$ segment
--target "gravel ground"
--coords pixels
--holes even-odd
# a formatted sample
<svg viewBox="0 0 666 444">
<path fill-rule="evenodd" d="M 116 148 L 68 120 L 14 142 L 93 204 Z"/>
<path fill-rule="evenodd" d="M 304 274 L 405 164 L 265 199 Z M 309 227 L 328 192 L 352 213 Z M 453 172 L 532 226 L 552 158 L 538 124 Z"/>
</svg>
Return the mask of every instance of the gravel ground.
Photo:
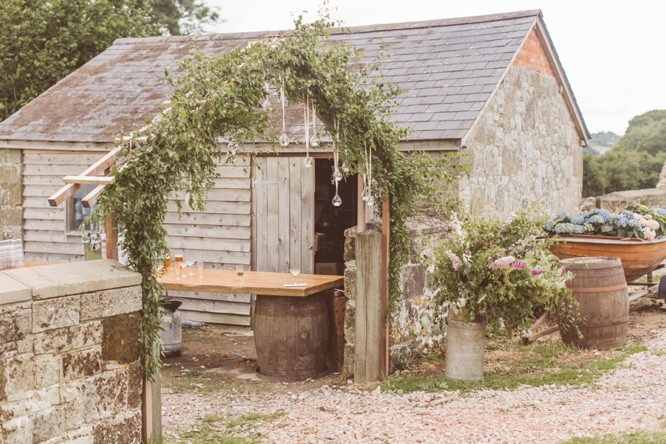
<svg viewBox="0 0 666 444">
<path fill-rule="evenodd" d="M 662 331 L 646 342 L 649 351 L 631 355 L 620 368 L 604 376 L 594 389 L 550 386 L 535 388 L 527 387 L 512 391 L 483 390 L 462 395 L 456 392 L 397 394 L 374 391 L 362 391 L 351 385 L 344 389 L 333 389 L 326 386 L 300 393 L 218 394 L 207 395 L 163 393 L 163 423 L 166 436 L 177 436 L 178 431 L 187 430 L 200 423 L 207 413 L 230 419 L 258 412 L 269 414 L 284 410 L 285 415 L 271 421 L 257 422 L 253 431 L 263 434 L 264 442 L 279 443 L 354 443 L 358 442 L 425 443 L 447 442 L 476 443 L 554 443 L 576 436 L 588 436 L 638 430 L 657 430 L 663 427 L 666 407 L 666 387 L 663 382 L 666 369 L 666 332 Z"/>
</svg>

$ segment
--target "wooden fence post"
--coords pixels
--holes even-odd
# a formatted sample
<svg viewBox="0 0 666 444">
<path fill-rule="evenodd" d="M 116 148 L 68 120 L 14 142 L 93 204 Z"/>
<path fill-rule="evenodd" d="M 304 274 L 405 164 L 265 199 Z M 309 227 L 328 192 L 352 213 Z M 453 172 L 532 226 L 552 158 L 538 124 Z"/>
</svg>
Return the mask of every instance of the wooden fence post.
<svg viewBox="0 0 666 444">
<path fill-rule="evenodd" d="M 161 374 L 156 377 L 154 383 L 144 377 L 144 383 L 142 397 L 142 439 L 144 443 L 162 443 L 162 428 L 161 417 L 162 413 L 161 396 Z"/>
<path fill-rule="evenodd" d="M 384 325 L 384 316 L 382 310 L 381 273 L 382 265 L 382 234 L 376 230 L 367 230 L 357 234 L 356 243 L 356 262 L 357 266 L 356 289 L 355 346 L 355 359 L 354 378 L 357 383 L 363 383 L 378 380 L 382 372 L 382 351 L 383 347 L 382 332 Z"/>
</svg>

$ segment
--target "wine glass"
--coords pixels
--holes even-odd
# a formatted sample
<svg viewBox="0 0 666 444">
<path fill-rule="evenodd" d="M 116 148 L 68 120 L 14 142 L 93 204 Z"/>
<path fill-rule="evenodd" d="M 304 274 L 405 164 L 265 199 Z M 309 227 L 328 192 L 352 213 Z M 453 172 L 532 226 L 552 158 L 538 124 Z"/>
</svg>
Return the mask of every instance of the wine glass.
<svg viewBox="0 0 666 444">
<path fill-rule="evenodd" d="M 188 261 L 184 263 L 184 267 L 188 269 L 188 274 L 189 276 L 193 276 L 194 274 L 193 268 L 191 268 L 195 265 L 195 261 Z"/>
<path fill-rule="evenodd" d="M 295 277 L 299 275 L 301 271 L 300 268 L 291 268 L 290 267 L 289 272 Z M 294 283 L 297 284 L 297 282 Z"/>
</svg>

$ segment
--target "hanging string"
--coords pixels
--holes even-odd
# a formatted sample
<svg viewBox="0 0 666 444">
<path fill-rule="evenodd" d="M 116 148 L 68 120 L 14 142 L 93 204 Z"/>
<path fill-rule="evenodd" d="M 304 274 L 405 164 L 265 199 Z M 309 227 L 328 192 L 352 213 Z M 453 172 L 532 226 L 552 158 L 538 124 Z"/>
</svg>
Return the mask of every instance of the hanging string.
<svg viewBox="0 0 666 444">
<path fill-rule="evenodd" d="M 333 179 L 337 182 L 335 183 L 339 182 L 343 179 L 343 175 L 340 171 L 339 166 L 339 153 L 338 144 L 340 139 L 339 134 L 339 124 L 336 118 L 334 125 L 336 130 L 336 135 L 333 140 L 333 148 L 334 166 Z"/>
<path fill-rule="evenodd" d="M 312 136 L 310 140 L 310 145 L 315 148 L 319 146 L 320 144 L 320 139 L 317 134 L 316 123 L 316 106 L 314 100 L 312 100 L 312 126 L 313 132 Z"/>
<path fill-rule="evenodd" d="M 312 160 L 309 155 L 309 147 L 310 143 L 309 128 L 310 119 L 309 112 L 309 98 L 307 95 L 305 99 L 304 114 L 304 130 L 305 134 L 304 134 L 306 150 L 306 157 L 303 159 L 304 167 L 308 168 L 312 167 Z"/>
<path fill-rule="evenodd" d="M 283 147 L 287 147 L 290 141 L 288 136 L 286 132 L 285 106 L 284 82 L 281 78 L 280 97 L 282 113 L 282 133 L 279 139 L 279 144 Z"/>
</svg>

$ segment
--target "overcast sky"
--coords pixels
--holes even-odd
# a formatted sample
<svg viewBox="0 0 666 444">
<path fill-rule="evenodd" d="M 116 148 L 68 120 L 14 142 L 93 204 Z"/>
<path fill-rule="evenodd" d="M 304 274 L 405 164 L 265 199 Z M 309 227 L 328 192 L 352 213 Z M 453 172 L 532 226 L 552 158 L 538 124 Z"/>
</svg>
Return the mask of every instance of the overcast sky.
<svg viewBox="0 0 666 444">
<path fill-rule="evenodd" d="M 633 116 L 654 109 L 666 109 L 666 36 L 664 22 L 666 15 L 666 2 L 655 0 L 577 0 L 464 0 L 460 1 L 442 0 L 437 1 L 415 0 L 330 0 L 333 18 L 342 20 L 345 26 L 438 19 L 540 8 L 590 132 L 611 131 L 622 134 Z M 312 0 L 206 0 L 208 4 L 217 7 L 225 22 L 215 26 L 212 30 L 220 33 L 288 29 L 292 27 L 294 17 L 306 9 L 312 19 L 321 2 Z"/>
</svg>

